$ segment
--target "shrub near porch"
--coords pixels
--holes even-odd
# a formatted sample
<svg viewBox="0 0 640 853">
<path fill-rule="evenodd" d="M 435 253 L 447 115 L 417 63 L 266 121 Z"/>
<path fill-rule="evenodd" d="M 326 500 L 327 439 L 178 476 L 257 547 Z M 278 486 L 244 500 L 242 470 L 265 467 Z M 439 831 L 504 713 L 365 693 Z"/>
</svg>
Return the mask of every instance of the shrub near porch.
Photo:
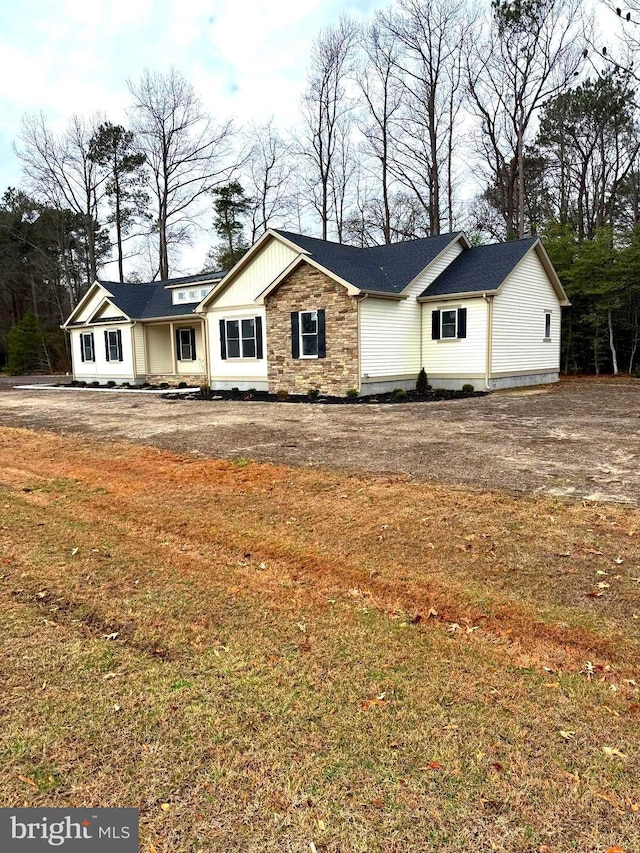
<svg viewBox="0 0 640 853">
<path fill-rule="evenodd" d="M 356 300 L 348 295 L 345 288 L 305 262 L 291 273 L 276 290 L 265 298 L 267 331 L 269 391 L 285 390 L 291 393 L 305 393 L 311 388 L 319 388 L 322 392 L 334 395 L 345 395 L 350 388 L 359 388 L 358 363 L 358 308 Z M 293 358 L 291 339 L 291 313 L 297 311 L 313 311 L 325 309 L 326 331 L 326 358 Z"/>
</svg>

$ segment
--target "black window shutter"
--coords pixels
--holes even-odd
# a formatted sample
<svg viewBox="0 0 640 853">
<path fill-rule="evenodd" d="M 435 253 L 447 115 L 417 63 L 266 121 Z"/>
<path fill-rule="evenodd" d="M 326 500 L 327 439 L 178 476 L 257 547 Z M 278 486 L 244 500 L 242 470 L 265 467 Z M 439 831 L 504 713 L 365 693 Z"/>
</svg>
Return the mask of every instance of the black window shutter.
<svg viewBox="0 0 640 853">
<path fill-rule="evenodd" d="M 262 317 L 256 317 L 255 320 L 256 349 L 256 359 L 263 359 L 263 350 L 262 327 Z"/>
<path fill-rule="evenodd" d="M 432 312 L 432 332 L 431 334 L 432 340 L 440 340 L 440 310 L 436 310 Z"/>
<path fill-rule="evenodd" d="M 190 332 L 191 352 L 191 360 L 196 361 L 196 338 L 195 329 L 192 328 L 188 331 Z"/>
<path fill-rule="evenodd" d="M 291 312 L 291 345 L 292 357 L 297 360 L 300 356 L 299 326 L 299 316 L 298 312 Z"/>
<path fill-rule="evenodd" d="M 325 312 L 324 308 L 317 311 L 318 346 L 318 358 L 326 358 L 326 329 Z"/>
<path fill-rule="evenodd" d="M 226 347 L 226 339 L 225 320 L 221 319 L 219 322 L 220 338 L 220 349 L 221 359 L 225 360 L 227 358 Z"/>
<path fill-rule="evenodd" d="M 458 338 L 466 338 L 467 330 L 467 308 L 458 308 Z"/>
<path fill-rule="evenodd" d="M 109 344 L 108 336 L 108 332 L 106 329 L 104 332 L 105 345 L 106 361 L 110 361 Z"/>
<path fill-rule="evenodd" d="M 81 333 L 80 338 L 81 360 L 83 362 L 85 361 L 85 357 L 84 344 L 85 335 Z"/>
<path fill-rule="evenodd" d="M 117 337 L 118 357 L 118 361 L 123 361 L 122 339 L 122 335 L 121 330 L 117 329 Z"/>
<path fill-rule="evenodd" d="M 175 329 L 175 338 L 176 358 L 179 362 L 183 359 L 181 357 L 180 334 L 180 329 Z"/>
</svg>

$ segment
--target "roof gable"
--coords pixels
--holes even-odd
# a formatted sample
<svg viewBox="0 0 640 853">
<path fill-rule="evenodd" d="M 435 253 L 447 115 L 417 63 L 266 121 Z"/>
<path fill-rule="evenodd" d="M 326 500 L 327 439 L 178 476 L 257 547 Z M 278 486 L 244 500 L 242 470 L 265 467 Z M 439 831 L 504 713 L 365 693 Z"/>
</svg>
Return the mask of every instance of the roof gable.
<svg viewBox="0 0 640 853">
<path fill-rule="evenodd" d="M 460 239 L 466 240 L 463 233 L 459 232 L 385 245 L 361 248 L 332 242 L 284 231 L 277 231 L 276 233 L 301 249 L 321 267 L 341 280 L 347 282 L 361 291 L 391 296 L 400 296 L 430 263 L 434 261 L 449 244 Z"/>
<path fill-rule="evenodd" d="M 87 324 L 91 324 L 97 322 L 102 322 L 115 319 L 123 319 L 122 311 L 105 295 L 105 297 L 94 312 L 90 316 L 86 321 Z"/>
<path fill-rule="evenodd" d="M 272 241 L 276 240 L 282 244 L 288 246 L 293 252 L 297 252 L 301 249 L 289 241 L 279 232 L 268 229 L 251 247 L 225 276 L 223 281 L 208 294 L 196 307 L 196 312 L 201 312 L 214 303 L 225 292 L 250 264 L 259 257 Z"/>
<path fill-rule="evenodd" d="M 495 293 L 531 250 L 537 253 L 562 305 L 568 305 L 569 301 L 544 247 L 537 236 L 514 241 L 473 247 L 461 253 L 420 295 L 421 300 L 455 295 L 468 294 Z"/>
<path fill-rule="evenodd" d="M 167 318 L 191 314 L 196 306 L 182 303 L 173 304 L 172 292 L 174 288 L 191 284 L 215 283 L 219 282 L 224 275 L 224 272 L 210 272 L 155 282 L 139 283 L 127 283 L 98 280 L 91 287 L 66 321 L 65 326 L 79 324 L 77 319 L 101 291 L 105 299 L 95 306 L 90 315 L 81 323 L 86 325 L 101 320 L 100 312 L 106 300 L 120 312 L 127 320 L 142 320 Z"/>
<path fill-rule="evenodd" d="M 467 293 L 478 293 L 496 291 L 515 267 L 535 244 L 538 238 L 528 238 L 523 240 L 505 243 L 500 243 L 470 248 L 460 254 L 421 294 L 419 298 Z"/>
</svg>

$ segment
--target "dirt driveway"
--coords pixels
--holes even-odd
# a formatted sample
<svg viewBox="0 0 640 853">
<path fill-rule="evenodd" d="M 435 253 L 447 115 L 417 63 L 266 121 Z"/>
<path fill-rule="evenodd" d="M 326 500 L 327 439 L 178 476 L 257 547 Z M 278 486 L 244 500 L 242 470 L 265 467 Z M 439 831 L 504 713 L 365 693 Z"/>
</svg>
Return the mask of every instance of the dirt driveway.
<svg viewBox="0 0 640 853">
<path fill-rule="evenodd" d="M 223 402 L 170 401 L 155 397 L 94 392 L 24 391 L 0 385 L 0 425 L 52 430 L 61 433 L 82 433 L 113 440 L 124 439 L 178 452 L 223 457 L 246 457 L 260 460 L 378 472 L 391 472 L 444 481 L 640 505 L 640 382 L 632 380 L 566 381 L 555 386 L 496 393 L 487 397 L 451 402 L 416 404 L 341 406 Z"/>
</svg>

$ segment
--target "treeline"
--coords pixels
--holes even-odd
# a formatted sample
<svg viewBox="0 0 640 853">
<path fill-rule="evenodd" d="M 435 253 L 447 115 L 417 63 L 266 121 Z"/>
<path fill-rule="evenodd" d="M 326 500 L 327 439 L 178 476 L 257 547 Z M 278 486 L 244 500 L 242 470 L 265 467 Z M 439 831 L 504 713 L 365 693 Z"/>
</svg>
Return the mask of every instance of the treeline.
<svg viewBox="0 0 640 853">
<path fill-rule="evenodd" d="M 106 116 L 73 116 L 65 132 L 54 133 L 42 115 L 25 117 L 15 147 L 24 172 L 23 190 L 8 189 L 0 204 L 0 335 L 30 310 L 45 328 L 58 325 L 108 262 L 119 280 L 150 280 L 181 273 L 181 251 L 203 230 L 217 237 L 202 266 L 229 268 L 267 227 L 283 227 L 357 245 L 371 245 L 465 229 L 476 242 L 541 234 L 574 304 L 565 314 L 562 368 L 569 372 L 634 371 L 638 365 L 640 241 L 640 134 L 634 62 L 639 46 L 633 39 L 640 8 L 610 9 L 605 40 L 580 0 L 495 0 L 481 9 L 471 0 L 399 0 L 361 25 L 346 17 L 319 32 L 314 42 L 297 127 L 281 131 L 276 121 L 241 128 L 231 119 L 213 118 L 189 82 L 175 69 L 165 75 L 148 70 L 128 84 L 131 98 L 126 127 L 111 123 Z M 620 35 L 610 36 L 617 21 Z"/>
</svg>

